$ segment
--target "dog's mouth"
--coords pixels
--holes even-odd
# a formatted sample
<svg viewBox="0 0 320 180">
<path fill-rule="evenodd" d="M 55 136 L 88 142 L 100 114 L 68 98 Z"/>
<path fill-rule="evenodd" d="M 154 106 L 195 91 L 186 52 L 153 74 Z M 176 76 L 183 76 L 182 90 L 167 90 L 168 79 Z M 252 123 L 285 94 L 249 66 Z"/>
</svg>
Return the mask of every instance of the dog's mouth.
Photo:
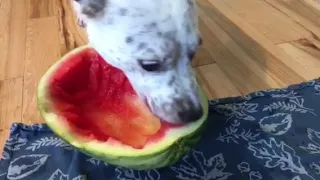
<svg viewBox="0 0 320 180">
<path fill-rule="evenodd" d="M 197 104 L 191 102 L 187 100 L 181 101 L 176 101 L 173 103 L 160 105 L 155 105 L 152 100 L 148 100 L 148 99 L 144 97 L 143 100 L 145 104 L 154 115 L 161 119 L 162 122 L 179 125 L 182 125 L 187 123 L 191 123 L 198 120 L 203 116 L 204 112 L 201 103 Z"/>
</svg>

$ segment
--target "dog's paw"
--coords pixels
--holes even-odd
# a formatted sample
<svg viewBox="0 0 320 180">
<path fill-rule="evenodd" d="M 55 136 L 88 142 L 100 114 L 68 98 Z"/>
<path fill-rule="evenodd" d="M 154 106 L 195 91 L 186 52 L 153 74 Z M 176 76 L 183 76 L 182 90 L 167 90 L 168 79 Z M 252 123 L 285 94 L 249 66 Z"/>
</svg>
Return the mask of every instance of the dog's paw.
<svg viewBox="0 0 320 180">
<path fill-rule="evenodd" d="M 86 25 L 85 21 L 81 18 L 77 18 L 77 25 L 78 25 L 83 28 L 87 27 L 86 26 Z"/>
</svg>

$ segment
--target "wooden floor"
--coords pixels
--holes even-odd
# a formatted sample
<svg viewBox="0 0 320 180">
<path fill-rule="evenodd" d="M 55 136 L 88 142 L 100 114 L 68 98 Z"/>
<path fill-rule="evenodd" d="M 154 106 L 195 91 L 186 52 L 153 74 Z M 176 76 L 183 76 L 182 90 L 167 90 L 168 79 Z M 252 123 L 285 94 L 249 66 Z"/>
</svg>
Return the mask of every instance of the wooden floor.
<svg viewBox="0 0 320 180">
<path fill-rule="evenodd" d="M 320 77 L 320 3 L 314 0 L 198 0 L 201 31 L 204 39 L 204 43 L 193 63 L 198 76 L 199 81 L 211 99 L 242 95 L 255 91 L 272 88 L 279 88 Z M 12 122 L 22 122 L 27 124 L 43 122 L 36 107 L 35 90 L 39 79 L 51 64 L 58 60 L 62 55 L 74 48 L 87 42 L 85 33 L 76 25 L 74 16 L 67 0 L 0 0 L 0 149 L 7 136 Z"/>
</svg>

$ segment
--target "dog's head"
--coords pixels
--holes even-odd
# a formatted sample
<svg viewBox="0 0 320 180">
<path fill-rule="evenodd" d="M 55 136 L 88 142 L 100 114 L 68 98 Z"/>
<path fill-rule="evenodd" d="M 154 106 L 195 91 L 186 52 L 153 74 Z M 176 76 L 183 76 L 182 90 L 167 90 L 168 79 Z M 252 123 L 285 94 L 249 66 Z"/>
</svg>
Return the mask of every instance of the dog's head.
<svg viewBox="0 0 320 180">
<path fill-rule="evenodd" d="M 174 123 L 182 123 L 195 121 L 201 117 L 203 113 L 201 102 L 198 92 L 198 85 L 195 80 L 191 65 L 192 58 L 201 42 L 200 34 L 198 28 L 196 9 L 194 0 L 78 0 L 80 4 L 80 11 L 87 16 L 86 25 L 90 44 L 112 65 L 122 70 L 127 76 L 140 97 L 144 99 L 154 113 L 162 119 Z"/>
</svg>

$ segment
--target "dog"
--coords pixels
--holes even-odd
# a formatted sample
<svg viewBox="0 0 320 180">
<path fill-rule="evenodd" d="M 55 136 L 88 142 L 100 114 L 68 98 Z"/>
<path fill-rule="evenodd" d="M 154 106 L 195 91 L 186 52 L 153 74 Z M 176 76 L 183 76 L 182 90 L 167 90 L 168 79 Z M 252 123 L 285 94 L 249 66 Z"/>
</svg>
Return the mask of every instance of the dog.
<svg viewBox="0 0 320 180">
<path fill-rule="evenodd" d="M 160 118 L 165 121 L 176 124 L 194 122 L 204 114 L 199 93 L 199 88 L 191 66 L 191 62 L 202 41 L 198 25 L 197 9 L 195 0 L 72 0 L 73 7 L 77 14 L 79 25 L 85 27 L 87 32 L 89 43 L 109 64 L 123 71 L 139 96 L 148 106 L 153 113 Z"/>
</svg>

